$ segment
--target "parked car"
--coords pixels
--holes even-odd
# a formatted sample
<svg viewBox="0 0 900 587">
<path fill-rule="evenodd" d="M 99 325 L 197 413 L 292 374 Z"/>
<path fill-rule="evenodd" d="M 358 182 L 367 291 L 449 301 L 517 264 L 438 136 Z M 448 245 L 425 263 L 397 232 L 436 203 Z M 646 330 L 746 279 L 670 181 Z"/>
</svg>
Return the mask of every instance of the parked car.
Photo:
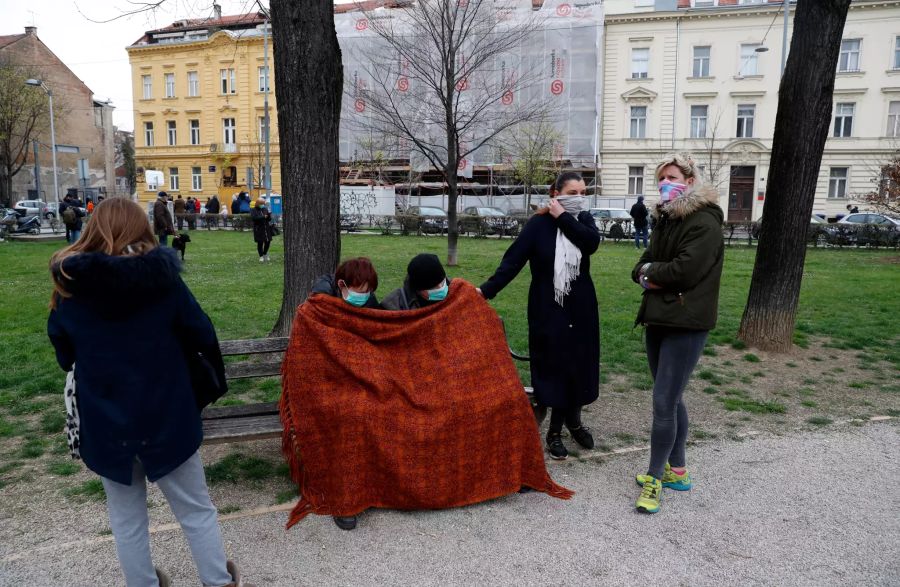
<svg viewBox="0 0 900 587">
<path fill-rule="evenodd" d="M 832 243 L 837 233 L 836 228 L 820 217 L 812 214 L 810 221 L 807 237 L 809 241 L 818 244 Z M 752 238 L 758 240 L 763 220 L 761 216 L 758 220 L 753 223 L 750 229 Z"/>
<path fill-rule="evenodd" d="M 56 217 L 56 212 L 50 208 L 46 202 L 39 200 L 22 200 L 15 205 L 14 208 L 17 212 L 24 213 L 25 216 L 39 215 L 43 218 L 50 219 Z"/>
<path fill-rule="evenodd" d="M 486 234 L 513 235 L 518 234 L 519 223 L 500 209 L 493 207 L 466 207 L 463 212 L 458 223 L 459 232 Z"/>
<path fill-rule="evenodd" d="M 447 216 L 446 212 L 440 208 L 425 206 L 411 206 L 403 213 L 398 215 L 403 231 L 409 231 L 436 234 L 440 234 L 447 231 L 448 227 Z"/>
<path fill-rule="evenodd" d="M 630 238 L 633 233 L 632 224 L 633 219 L 631 217 L 629 211 L 623 208 L 591 208 L 590 212 L 594 218 L 602 235 L 617 240 L 628 237 Z"/>
<path fill-rule="evenodd" d="M 842 218 L 834 225 L 836 230 L 836 239 L 838 244 L 847 244 L 885 246 L 897 246 L 900 242 L 900 219 L 873 212 L 852 213 Z"/>
</svg>

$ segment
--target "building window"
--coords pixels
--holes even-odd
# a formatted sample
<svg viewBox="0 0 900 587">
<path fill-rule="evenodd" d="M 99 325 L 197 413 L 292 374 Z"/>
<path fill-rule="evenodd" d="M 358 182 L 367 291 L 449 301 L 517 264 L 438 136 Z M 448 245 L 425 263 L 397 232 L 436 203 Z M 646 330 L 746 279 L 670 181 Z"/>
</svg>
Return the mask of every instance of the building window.
<svg viewBox="0 0 900 587">
<path fill-rule="evenodd" d="M 191 167 L 191 186 L 193 191 L 198 191 L 202 190 L 202 180 L 201 167 Z"/>
<path fill-rule="evenodd" d="M 145 146 L 150 147 L 154 146 L 153 122 L 144 122 L 145 142 Z"/>
<path fill-rule="evenodd" d="M 264 92 L 269 90 L 268 67 L 266 66 L 259 66 L 258 71 L 259 91 Z"/>
<path fill-rule="evenodd" d="M 169 169 L 169 189 L 173 191 L 179 191 L 179 182 L 178 167 L 173 167 Z"/>
<path fill-rule="evenodd" d="M 838 72 L 854 72 L 859 71 L 860 43 L 860 39 L 846 39 L 841 42 L 841 46 L 838 67 Z"/>
<path fill-rule="evenodd" d="M 741 65 L 739 71 L 739 76 L 753 76 L 758 75 L 758 54 L 755 50 L 762 46 L 759 44 L 741 44 Z"/>
<path fill-rule="evenodd" d="M 166 98 L 175 98 L 175 77 L 174 73 L 168 73 L 164 75 L 165 83 L 165 94 Z"/>
<path fill-rule="evenodd" d="M 852 136 L 852 129 L 855 107 L 855 103 L 839 103 L 835 105 L 834 128 L 833 137 L 848 137 Z"/>
<path fill-rule="evenodd" d="M 647 106 L 632 106 L 630 109 L 630 138 L 641 139 L 646 138 Z"/>
<path fill-rule="evenodd" d="M 742 5 L 751 5 L 762 4 L 766 1 L 764 0 L 740 0 L 739 4 Z"/>
<path fill-rule="evenodd" d="M 649 48 L 636 48 L 632 50 L 632 58 L 631 75 L 632 79 L 641 79 L 648 78 L 649 62 Z"/>
<path fill-rule="evenodd" d="M 265 116 L 260 116 L 262 117 L 258 117 L 258 142 L 263 143 L 267 142 L 267 135 L 266 120 Z"/>
<path fill-rule="evenodd" d="M 831 167 L 830 172 L 828 198 L 846 198 L 849 167 Z"/>
<path fill-rule="evenodd" d="M 176 127 L 176 121 L 167 121 L 167 144 L 170 146 L 174 146 L 177 144 Z"/>
<path fill-rule="evenodd" d="M 233 118 L 227 118 L 223 120 L 223 142 L 226 144 L 236 144 L 236 134 L 235 119 Z"/>
<path fill-rule="evenodd" d="M 707 128 L 708 106 L 704 105 L 691 106 L 690 134 L 691 138 L 706 138 L 707 134 Z"/>
<path fill-rule="evenodd" d="M 142 75 L 143 95 L 143 99 L 152 99 L 152 75 Z"/>
<path fill-rule="evenodd" d="M 718 0 L 692 0 L 691 4 L 693 8 L 710 7 L 714 7 L 718 6 Z"/>
<path fill-rule="evenodd" d="M 221 94 L 236 94 L 236 80 L 235 69 L 231 68 L 220 70 L 221 88 Z"/>
<path fill-rule="evenodd" d="M 628 171 L 628 195 L 643 195 L 644 175 L 644 166 L 629 166 Z"/>
<path fill-rule="evenodd" d="M 893 101 L 889 103 L 887 127 L 886 136 L 893 137 L 900 137 L 900 101 Z"/>
<path fill-rule="evenodd" d="M 191 71 L 187 73 L 188 83 L 188 97 L 198 97 L 200 94 L 199 80 L 199 76 L 197 71 Z"/>
<path fill-rule="evenodd" d="M 737 112 L 737 126 L 736 137 L 741 138 L 748 138 L 753 136 L 754 129 L 755 109 L 755 105 L 749 104 L 739 104 Z"/>
<path fill-rule="evenodd" d="M 893 60 L 893 69 L 900 70 L 900 36 L 895 37 L 895 44 Z"/>
<path fill-rule="evenodd" d="M 693 77 L 708 77 L 710 74 L 710 58 L 711 46 L 701 46 L 693 48 Z"/>
<path fill-rule="evenodd" d="M 194 119 L 189 121 L 190 133 L 190 145 L 200 145 L 200 125 L 199 120 Z"/>
</svg>

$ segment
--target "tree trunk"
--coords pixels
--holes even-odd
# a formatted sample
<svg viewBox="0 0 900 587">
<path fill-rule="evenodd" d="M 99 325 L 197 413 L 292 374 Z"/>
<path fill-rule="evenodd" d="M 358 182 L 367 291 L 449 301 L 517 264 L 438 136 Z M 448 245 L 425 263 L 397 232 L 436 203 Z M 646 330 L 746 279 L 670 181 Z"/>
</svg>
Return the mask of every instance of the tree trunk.
<svg viewBox="0 0 900 587">
<path fill-rule="evenodd" d="M 12 177 L 5 173 L 0 179 L 0 207 L 12 207 L 13 204 L 12 199 Z"/>
<path fill-rule="evenodd" d="M 272 335 L 288 336 L 297 306 L 305 300 L 316 276 L 334 271 L 340 256 L 339 219 L 339 163 L 338 134 L 341 106 L 343 75 L 340 49 L 335 31 L 332 0 L 271 0 L 271 11 L 273 32 L 275 84 L 280 145 L 285 251 L 282 307 Z"/>
<path fill-rule="evenodd" d="M 448 249 L 447 262 L 448 266 L 458 266 L 458 245 L 459 233 L 457 221 L 457 202 L 458 198 L 457 171 L 457 165 L 448 165 L 446 169 L 447 171 L 448 195 Z"/>
<path fill-rule="evenodd" d="M 785 352 L 791 348 L 807 244 L 806 239 L 824 147 L 831 122 L 832 98 L 842 34 L 850 0 L 800 0 L 797 4 L 789 56 L 779 90 L 779 99 L 763 214 L 765 221 L 762 225 L 748 300 L 737 336 L 749 345 L 765 350 Z"/>
</svg>

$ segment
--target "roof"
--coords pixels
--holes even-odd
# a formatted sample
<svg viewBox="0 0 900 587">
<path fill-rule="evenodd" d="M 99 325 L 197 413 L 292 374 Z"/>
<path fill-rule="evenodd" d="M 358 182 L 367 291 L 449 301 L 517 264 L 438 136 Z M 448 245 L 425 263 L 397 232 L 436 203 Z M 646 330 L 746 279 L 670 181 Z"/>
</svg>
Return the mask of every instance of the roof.
<svg viewBox="0 0 900 587">
<path fill-rule="evenodd" d="M 0 36 L 0 49 L 12 43 L 25 37 L 25 34 L 18 34 L 14 35 L 10 35 Z"/>
<path fill-rule="evenodd" d="M 132 45 L 147 44 L 154 35 L 195 30 L 216 29 L 244 28 L 266 23 L 266 16 L 260 12 L 251 12 L 244 14 L 223 16 L 219 18 L 185 19 L 177 21 L 163 28 L 147 31 Z"/>
</svg>

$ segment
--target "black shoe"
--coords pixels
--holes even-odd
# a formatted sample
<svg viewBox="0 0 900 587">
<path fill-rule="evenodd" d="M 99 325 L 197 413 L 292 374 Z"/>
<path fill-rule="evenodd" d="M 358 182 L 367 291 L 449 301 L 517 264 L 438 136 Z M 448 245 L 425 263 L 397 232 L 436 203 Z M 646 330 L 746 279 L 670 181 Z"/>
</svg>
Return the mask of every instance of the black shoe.
<svg viewBox="0 0 900 587">
<path fill-rule="evenodd" d="M 569 431 L 573 439 L 581 446 L 586 449 L 594 449 L 594 441 L 589 428 L 582 426 L 575 429 L 570 429 Z"/>
<path fill-rule="evenodd" d="M 341 516 L 333 516 L 333 520 L 338 527 L 343 530 L 352 530 L 356 528 L 357 524 L 357 516 L 339 517 Z"/>
<path fill-rule="evenodd" d="M 552 458 L 555 460 L 565 460 L 568 456 L 568 452 L 562 441 L 560 432 L 548 432 L 546 439 L 548 449 Z"/>
<path fill-rule="evenodd" d="M 518 491 L 518 493 L 523 494 L 535 491 L 530 487 L 522 485 Z"/>
</svg>

